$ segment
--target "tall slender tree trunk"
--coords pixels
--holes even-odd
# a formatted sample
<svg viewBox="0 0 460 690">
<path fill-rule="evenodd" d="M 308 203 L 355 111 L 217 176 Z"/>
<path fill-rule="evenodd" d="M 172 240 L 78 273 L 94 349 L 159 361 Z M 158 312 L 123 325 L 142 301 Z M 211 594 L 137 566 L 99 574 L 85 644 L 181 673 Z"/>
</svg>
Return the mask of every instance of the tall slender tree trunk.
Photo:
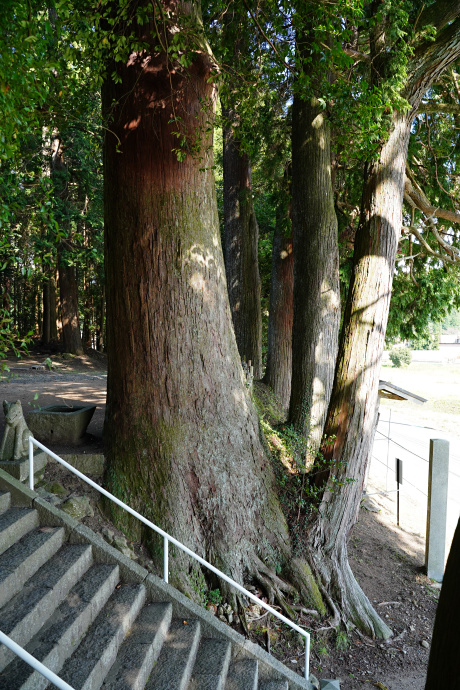
<svg viewBox="0 0 460 690">
<path fill-rule="evenodd" d="M 258 227 L 253 205 L 252 194 L 251 169 L 248 155 L 243 151 L 241 145 L 235 136 L 232 125 L 227 123 L 223 131 L 224 148 L 223 153 L 224 215 L 224 250 L 227 281 L 230 305 L 238 349 L 241 359 L 247 362 L 251 361 L 254 368 L 254 377 L 259 380 L 262 376 L 262 341 L 261 290 L 258 263 Z M 228 122 L 235 116 L 231 109 L 223 108 L 224 119 Z"/>
<path fill-rule="evenodd" d="M 62 339 L 64 350 L 67 352 L 78 355 L 83 354 L 83 347 L 81 337 L 78 307 L 78 292 L 75 267 L 68 264 L 64 256 L 64 251 L 61 245 L 58 250 L 58 262 L 59 286 L 62 327 Z"/>
<path fill-rule="evenodd" d="M 293 242 L 292 235 L 286 236 L 281 220 L 278 216 L 273 238 L 272 267 L 269 313 L 267 363 L 264 377 L 264 381 L 273 391 L 287 412 L 289 405 L 291 390 L 292 360 L 292 332 L 293 310 L 294 272 Z"/>
<path fill-rule="evenodd" d="M 97 351 L 104 351 L 104 338 L 105 316 L 105 283 L 102 288 L 100 299 L 98 302 L 97 317 Z"/>
<path fill-rule="evenodd" d="M 379 375 L 387 323 L 396 255 L 401 228 L 406 160 L 411 124 L 420 100 L 431 85 L 460 54 L 460 18 L 452 21 L 459 12 L 458 5 L 443 4 L 454 16 L 430 14 L 434 5 L 428 8 L 425 23 L 436 24 L 439 19 L 440 29 L 434 42 L 422 42 L 416 50 L 409 66 L 407 83 L 403 93 L 411 107 L 410 112 L 393 112 L 393 128 L 376 161 L 368 163 L 364 183 L 360 222 L 356 236 L 352 275 L 345 312 L 333 389 L 325 430 L 326 436 L 335 439 L 324 448 L 325 458 L 332 466 L 317 518 L 309 533 L 310 561 L 320 583 L 338 603 L 343 618 L 350 620 L 371 635 L 387 638 L 392 632 L 377 614 L 357 583 L 348 563 L 347 540 L 358 513 L 366 470 L 375 430 Z M 385 65 L 376 61 L 385 59 L 385 32 L 376 27 L 374 40 L 371 44 L 372 53 L 376 58 L 373 65 L 379 77 L 384 73 Z M 420 23 L 423 29 L 423 13 Z"/>
<path fill-rule="evenodd" d="M 309 438 L 309 451 L 307 455 L 307 466 L 311 466 L 320 446 L 333 382 L 340 324 L 340 302 L 337 221 L 334 205 L 331 175 L 330 131 L 326 113 L 315 96 L 306 97 L 297 89 L 294 93 L 292 113 L 292 221 L 294 245 L 294 310 L 292 344 L 292 384 L 289 415 L 289 421 L 301 433 Z M 297 36 L 297 51 L 304 56 L 310 52 L 307 37 Z M 313 70 L 320 58 L 313 55 Z"/>
<path fill-rule="evenodd" d="M 55 273 L 55 269 L 53 269 L 52 274 L 49 281 L 49 299 L 50 321 L 50 340 L 57 340 L 58 336 L 57 329 L 57 307 L 56 286 Z"/>
<path fill-rule="evenodd" d="M 43 308 L 42 331 L 42 336 L 41 340 L 44 345 L 48 344 L 51 338 L 50 333 L 50 289 L 49 280 L 45 278 L 42 285 L 43 299 Z"/>
<path fill-rule="evenodd" d="M 368 167 L 363 198 L 363 210 L 355 241 L 354 268 L 345 313 L 333 391 L 325 430 L 326 436 L 335 439 L 323 449 L 326 460 L 340 459 L 341 464 L 332 470 L 330 484 L 324 495 L 319 516 L 310 534 L 312 560 L 321 581 L 338 602 L 345 617 L 352 620 L 369 634 L 387 638 L 392 632 L 375 612 L 354 578 L 348 563 L 347 538 L 350 530 L 356 520 L 362 494 L 368 456 L 372 446 L 375 427 L 381 355 L 383 351 L 395 261 L 401 223 L 405 165 L 410 127 L 407 117 L 401 116 L 396 119 L 395 126 L 376 163 Z M 332 479 L 342 483 L 339 490 L 333 487 Z"/>
<path fill-rule="evenodd" d="M 255 575 L 268 586 L 286 587 L 273 572 L 277 566 L 296 581 L 305 600 L 311 588 L 305 569 L 292 557 L 287 528 L 277 500 L 272 470 L 260 444 L 257 416 L 247 392 L 232 326 L 219 233 L 212 164 L 212 142 L 205 133 L 210 128 L 216 92 L 210 76 L 212 61 L 200 32 L 199 3 L 162 2 L 161 22 L 169 11 L 174 32 L 181 26 L 184 11 L 194 12 L 188 18 L 193 24 L 195 41 L 188 51 L 192 62 L 187 69 L 171 62 L 155 48 L 157 41 L 154 21 L 138 27 L 138 38 L 151 47 L 141 54 L 132 52 L 126 64 L 116 63 L 120 84 L 108 80 L 103 87 L 103 113 L 112 115 L 105 139 L 104 170 L 107 291 L 108 381 L 105 433 L 107 453 L 106 486 L 195 551 L 241 581 L 245 570 Z M 192 583 L 199 574 L 179 552 L 171 561 L 171 581 L 196 597 Z M 182 127 L 186 149 L 177 157 L 177 127 Z M 173 39 L 167 24 L 162 27 L 162 41 Z M 151 549 L 156 557 L 161 553 L 162 545 L 152 540 Z M 140 528 L 124 523 L 133 531 Z"/>
</svg>

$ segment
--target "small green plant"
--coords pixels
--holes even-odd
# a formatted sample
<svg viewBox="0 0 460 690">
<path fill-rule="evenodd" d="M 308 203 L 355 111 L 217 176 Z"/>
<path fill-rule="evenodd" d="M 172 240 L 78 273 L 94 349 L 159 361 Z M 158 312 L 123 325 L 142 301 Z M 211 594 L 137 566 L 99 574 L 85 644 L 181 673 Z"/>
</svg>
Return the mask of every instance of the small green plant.
<svg viewBox="0 0 460 690">
<path fill-rule="evenodd" d="M 389 357 L 394 367 L 400 368 L 407 366 L 411 363 L 412 357 L 411 352 L 408 348 L 401 346 L 392 349 L 389 353 Z"/>
<path fill-rule="evenodd" d="M 202 571 L 198 569 L 194 569 L 192 573 L 189 576 L 189 581 L 193 590 L 195 594 L 195 600 L 201 603 L 201 605 L 206 605 L 207 601 L 207 588 L 205 579 Z"/>
<path fill-rule="evenodd" d="M 222 597 L 219 589 L 215 589 L 213 590 L 209 590 L 207 593 L 207 603 L 215 604 L 216 606 L 222 603 Z"/>
<path fill-rule="evenodd" d="M 52 358 L 47 357 L 44 362 L 45 367 L 49 370 L 52 370 L 54 367 L 54 365 L 51 359 Z"/>
<path fill-rule="evenodd" d="M 322 645 L 317 648 L 317 654 L 321 657 L 327 657 L 330 655 L 329 652 L 327 645 L 323 643 Z"/>
<path fill-rule="evenodd" d="M 37 401 L 39 397 L 39 393 L 37 391 L 34 395 L 33 401 L 31 403 L 29 400 L 28 405 L 39 410 L 41 409 L 41 406 L 39 404 L 35 404 L 35 401 Z"/>
<path fill-rule="evenodd" d="M 336 649 L 339 651 L 345 651 L 348 649 L 349 643 L 349 639 L 347 633 L 344 631 L 340 631 L 337 633 L 336 640 Z"/>
</svg>

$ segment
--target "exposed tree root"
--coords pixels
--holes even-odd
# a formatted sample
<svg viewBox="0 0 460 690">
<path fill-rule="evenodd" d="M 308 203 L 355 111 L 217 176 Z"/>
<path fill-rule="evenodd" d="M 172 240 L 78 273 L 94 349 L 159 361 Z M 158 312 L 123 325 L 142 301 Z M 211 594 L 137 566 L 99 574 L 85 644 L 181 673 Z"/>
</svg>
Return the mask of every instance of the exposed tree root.
<svg viewBox="0 0 460 690">
<path fill-rule="evenodd" d="M 322 594 L 331 610 L 333 614 L 333 618 L 330 624 L 321 628 L 316 631 L 317 632 L 325 631 L 331 629 L 338 629 L 341 621 L 341 617 L 339 612 L 336 606 L 324 587 L 320 584 L 320 589 Z"/>
<path fill-rule="evenodd" d="M 350 568 L 346 544 L 341 544 L 336 546 L 328 553 L 316 551 L 311 553 L 311 563 L 322 593 L 334 615 L 330 627 L 337 628 L 341 620 L 348 629 L 350 622 L 367 635 L 373 638 L 387 639 L 393 635 L 392 631 L 379 616 L 357 582 Z"/>
</svg>

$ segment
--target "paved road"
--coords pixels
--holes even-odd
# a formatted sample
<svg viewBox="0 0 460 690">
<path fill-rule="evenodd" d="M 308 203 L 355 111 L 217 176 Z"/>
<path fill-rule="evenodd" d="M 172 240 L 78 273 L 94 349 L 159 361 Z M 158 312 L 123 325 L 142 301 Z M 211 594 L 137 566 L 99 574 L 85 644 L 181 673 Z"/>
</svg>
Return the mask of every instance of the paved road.
<svg viewBox="0 0 460 690">
<path fill-rule="evenodd" d="M 404 419 L 387 408 L 381 407 L 379 423 L 375 437 L 368 483 L 368 493 L 375 491 L 394 491 L 396 487 L 395 474 L 395 459 L 400 458 L 403 463 L 403 484 L 401 488 L 400 501 L 401 525 L 425 537 L 428 482 L 428 467 L 430 439 L 439 438 L 448 440 L 450 444 L 447 533 L 446 543 L 449 548 L 460 513 L 460 437 L 455 437 L 439 430 L 407 424 Z M 396 503 L 396 493 L 388 493 L 387 500 Z"/>
</svg>

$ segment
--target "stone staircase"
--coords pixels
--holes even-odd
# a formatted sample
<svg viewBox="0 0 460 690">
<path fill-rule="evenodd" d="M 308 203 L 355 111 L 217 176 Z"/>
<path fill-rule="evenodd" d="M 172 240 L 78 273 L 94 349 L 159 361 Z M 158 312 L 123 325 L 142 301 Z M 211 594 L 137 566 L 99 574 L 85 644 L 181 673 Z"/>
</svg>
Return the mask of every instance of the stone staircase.
<svg viewBox="0 0 460 690">
<path fill-rule="evenodd" d="M 50 504 L 0 469 L 0 629 L 77 690 L 269 690 L 312 690 L 313 686 L 180 593 L 107 544 L 101 537 Z M 0 644 L 0 690 L 40 690 L 49 686 L 48 681 L 5 647 Z"/>
</svg>

